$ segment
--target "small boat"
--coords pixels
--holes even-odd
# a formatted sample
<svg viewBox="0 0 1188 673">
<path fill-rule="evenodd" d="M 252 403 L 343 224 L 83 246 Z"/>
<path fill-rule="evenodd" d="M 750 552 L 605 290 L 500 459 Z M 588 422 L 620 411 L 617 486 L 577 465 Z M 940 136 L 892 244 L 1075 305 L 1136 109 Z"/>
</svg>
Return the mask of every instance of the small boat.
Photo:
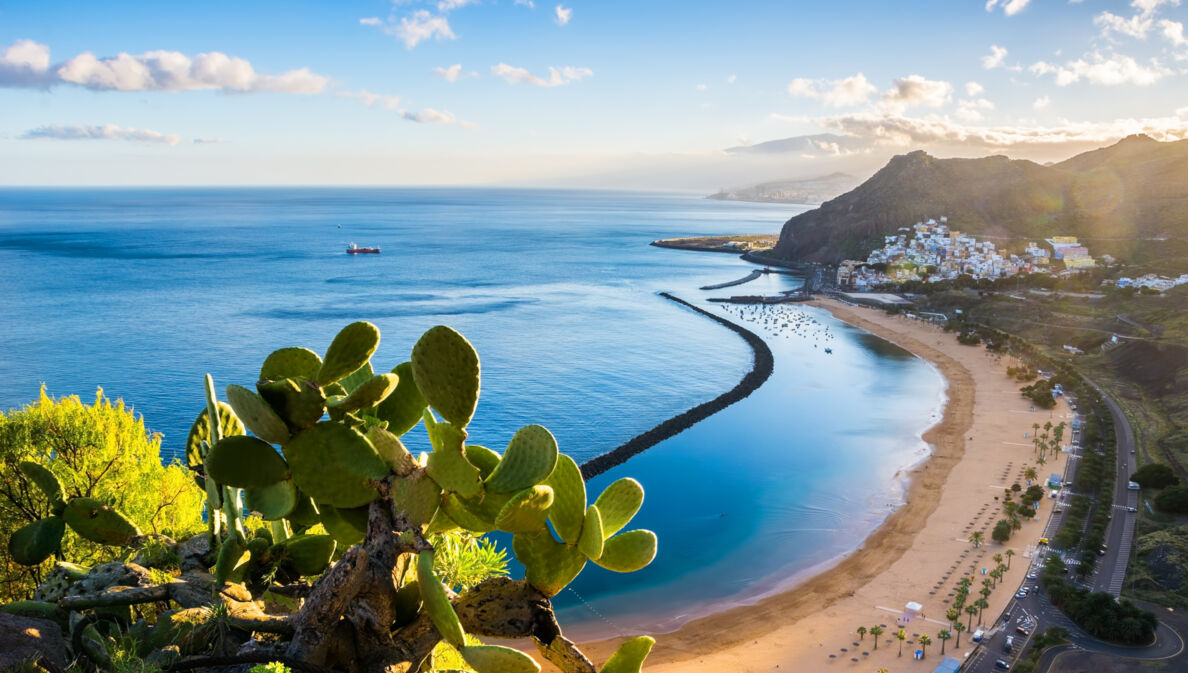
<svg viewBox="0 0 1188 673">
<path fill-rule="evenodd" d="M 377 247 L 359 247 L 354 243 L 352 241 L 346 249 L 347 254 L 378 254 L 382 251 Z"/>
<path fill-rule="evenodd" d="M 827 347 L 824 351 L 827 354 L 832 354 L 832 349 Z"/>
</svg>

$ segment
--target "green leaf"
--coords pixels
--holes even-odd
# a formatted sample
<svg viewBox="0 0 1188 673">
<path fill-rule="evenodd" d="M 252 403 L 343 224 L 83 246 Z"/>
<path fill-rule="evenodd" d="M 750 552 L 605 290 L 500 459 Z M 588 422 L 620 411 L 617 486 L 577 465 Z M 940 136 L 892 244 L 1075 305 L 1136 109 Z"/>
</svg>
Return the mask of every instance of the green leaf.
<svg viewBox="0 0 1188 673">
<path fill-rule="evenodd" d="M 28 566 L 35 566 L 40 564 L 60 548 L 62 538 L 65 528 L 65 522 L 60 517 L 50 516 L 26 525 L 14 532 L 11 536 L 8 543 L 8 550 L 14 561 L 20 564 Z"/>
</svg>

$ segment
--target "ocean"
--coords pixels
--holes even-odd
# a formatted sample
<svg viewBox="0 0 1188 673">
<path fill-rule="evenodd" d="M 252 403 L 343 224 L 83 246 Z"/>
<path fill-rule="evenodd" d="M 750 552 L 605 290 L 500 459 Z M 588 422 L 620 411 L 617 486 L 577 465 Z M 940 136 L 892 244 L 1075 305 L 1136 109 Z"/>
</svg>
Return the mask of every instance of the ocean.
<svg viewBox="0 0 1188 673">
<path fill-rule="evenodd" d="M 775 374 L 752 396 L 590 482 L 591 499 L 611 480 L 630 474 L 644 484 L 648 498 L 633 526 L 650 527 L 661 537 L 658 559 L 646 570 L 619 576 L 591 565 L 556 601 L 563 622 L 577 637 L 665 631 L 707 611 L 764 596 L 852 549 L 902 500 L 902 470 L 927 454 L 919 434 L 938 418 L 944 383 L 930 365 L 810 307 L 731 309 L 706 301 L 711 296 L 770 293 L 797 287 L 800 279 L 774 273 L 735 288 L 705 292 L 696 288 L 742 277 L 756 267 L 732 255 L 668 250 L 647 245 L 656 238 L 723 233 L 772 233 L 804 207 L 715 201 L 682 194 L 500 189 L 195 188 L 191 189 L 0 189 L 0 345 L 0 408 L 15 408 L 35 398 L 42 383 L 51 395 L 93 398 L 97 386 L 129 403 L 162 436 L 167 458 L 177 457 L 190 424 L 203 406 L 202 377 L 209 371 L 219 389 L 230 383 L 252 385 L 263 357 L 276 348 L 300 344 L 322 352 L 339 328 L 356 319 L 375 322 L 384 336 L 372 363 L 389 368 L 407 359 L 416 337 L 434 324 L 449 324 L 473 341 L 483 361 L 483 391 L 470 434 L 473 441 L 500 450 L 522 424 L 544 424 L 579 464 L 734 386 L 751 365 L 751 349 L 724 327 L 656 295 L 665 290 L 762 334 L 775 353 Z M 383 248 L 380 255 L 346 255 L 350 242 Z M 412 449 L 427 447 L 419 426 L 407 435 Z"/>
</svg>

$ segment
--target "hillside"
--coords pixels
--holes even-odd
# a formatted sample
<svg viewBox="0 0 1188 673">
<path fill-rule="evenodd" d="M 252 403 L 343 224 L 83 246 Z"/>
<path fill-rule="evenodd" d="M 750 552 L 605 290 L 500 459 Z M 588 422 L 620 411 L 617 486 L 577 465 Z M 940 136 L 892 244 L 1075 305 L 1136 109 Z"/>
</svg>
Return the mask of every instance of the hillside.
<svg viewBox="0 0 1188 673">
<path fill-rule="evenodd" d="M 847 258 L 863 258 L 882 243 L 882 236 L 926 218 L 947 215 L 953 228 L 978 235 L 1020 240 L 1062 234 L 1080 236 L 1094 255 L 1109 253 L 1128 262 L 1165 265 L 1177 258 L 1188 257 L 1188 140 L 1163 143 L 1144 136 L 1131 136 L 1114 145 L 1075 156 L 1063 162 L 1049 166 L 997 156 L 974 159 L 937 159 L 920 150 L 896 157 L 860 186 L 786 222 L 773 254 L 792 260 L 834 262 Z"/>
<path fill-rule="evenodd" d="M 779 202 L 801 204 L 819 204 L 852 189 L 861 182 L 861 179 L 846 173 L 836 172 L 828 175 L 807 179 L 795 179 L 772 181 L 741 187 L 722 190 L 708 197 L 712 199 L 763 202 Z"/>
</svg>

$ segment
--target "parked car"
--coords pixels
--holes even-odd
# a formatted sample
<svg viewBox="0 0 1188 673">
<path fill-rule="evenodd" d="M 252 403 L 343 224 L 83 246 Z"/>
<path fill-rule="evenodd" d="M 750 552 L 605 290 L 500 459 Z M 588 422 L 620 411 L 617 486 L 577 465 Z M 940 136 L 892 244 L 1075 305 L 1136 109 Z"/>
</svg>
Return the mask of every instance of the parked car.
<svg viewBox="0 0 1188 673">
<path fill-rule="evenodd" d="M 1017 633 L 1018 633 L 1025 636 L 1029 635 L 1029 631 L 1025 628 L 1022 626 L 1018 626 L 1016 629 Z"/>
<path fill-rule="evenodd" d="M 1037 573 L 1031 572 L 1033 573 L 1029 573 L 1026 575 L 1027 579 L 1037 579 L 1038 575 Z"/>
<path fill-rule="evenodd" d="M 1022 599 L 1027 597 L 1028 593 L 1024 588 L 1016 593 L 1016 598 Z"/>
<path fill-rule="evenodd" d="M 1010 666 L 1007 662 L 1001 659 L 995 660 L 995 667 L 1004 670 L 1009 670 Z"/>
<path fill-rule="evenodd" d="M 1128 512 L 1132 513 L 1136 513 L 1137 511 L 1138 510 L 1134 507 L 1128 507 Z"/>
</svg>

